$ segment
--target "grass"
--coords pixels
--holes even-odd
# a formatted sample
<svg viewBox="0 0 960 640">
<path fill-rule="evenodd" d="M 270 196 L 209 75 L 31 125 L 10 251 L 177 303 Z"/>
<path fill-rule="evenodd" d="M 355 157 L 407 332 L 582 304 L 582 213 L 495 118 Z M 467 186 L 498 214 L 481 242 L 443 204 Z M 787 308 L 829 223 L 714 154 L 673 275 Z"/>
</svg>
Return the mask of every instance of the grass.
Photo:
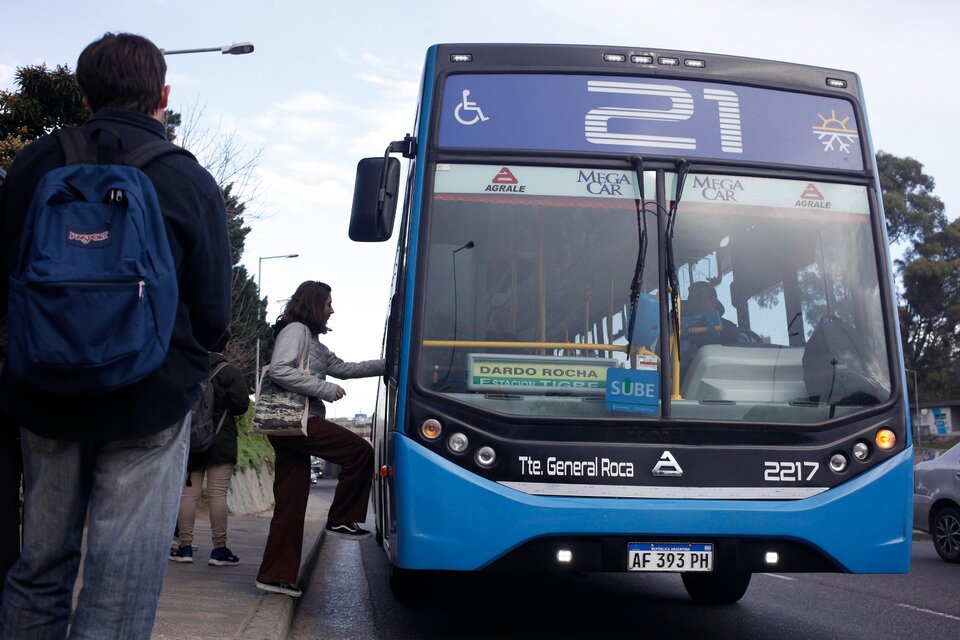
<svg viewBox="0 0 960 640">
<path fill-rule="evenodd" d="M 238 457 L 236 471 L 242 471 L 248 469 L 253 469 L 259 473 L 263 462 L 267 462 L 272 470 L 274 463 L 274 451 L 266 437 L 261 434 L 251 432 L 250 427 L 254 412 L 255 406 L 252 402 L 245 415 L 237 418 L 238 436 Z"/>
</svg>

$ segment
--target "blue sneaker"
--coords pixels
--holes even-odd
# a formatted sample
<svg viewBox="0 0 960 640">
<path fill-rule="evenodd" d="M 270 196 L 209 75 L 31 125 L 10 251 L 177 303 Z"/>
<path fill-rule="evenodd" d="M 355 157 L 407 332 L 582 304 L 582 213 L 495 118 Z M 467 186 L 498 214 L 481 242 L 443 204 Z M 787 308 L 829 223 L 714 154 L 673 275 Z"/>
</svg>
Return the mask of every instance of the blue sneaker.
<svg viewBox="0 0 960 640">
<path fill-rule="evenodd" d="M 182 563 L 193 563 L 193 550 L 192 546 L 182 546 L 175 550 L 171 550 L 169 556 L 169 560 Z"/>
<path fill-rule="evenodd" d="M 231 552 L 229 548 L 225 547 L 214 548 L 211 552 L 208 564 L 216 566 L 235 565 L 239 564 L 239 558 Z"/>
</svg>

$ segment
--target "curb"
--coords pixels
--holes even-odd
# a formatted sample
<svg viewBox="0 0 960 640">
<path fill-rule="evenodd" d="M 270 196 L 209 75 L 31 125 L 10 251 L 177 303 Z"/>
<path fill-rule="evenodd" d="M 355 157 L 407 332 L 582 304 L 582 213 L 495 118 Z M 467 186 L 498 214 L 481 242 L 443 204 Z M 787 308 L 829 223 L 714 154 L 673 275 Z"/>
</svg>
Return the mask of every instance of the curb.
<svg viewBox="0 0 960 640">
<path fill-rule="evenodd" d="M 237 637 L 240 640 L 283 640 L 288 635 L 295 609 L 297 599 L 279 594 L 265 594 L 261 595 L 257 605 L 245 621 Z M 314 567 L 325 537 L 325 531 L 322 526 L 312 547 L 306 558 L 301 565 L 297 583 L 302 589 L 308 584 Z"/>
</svg>

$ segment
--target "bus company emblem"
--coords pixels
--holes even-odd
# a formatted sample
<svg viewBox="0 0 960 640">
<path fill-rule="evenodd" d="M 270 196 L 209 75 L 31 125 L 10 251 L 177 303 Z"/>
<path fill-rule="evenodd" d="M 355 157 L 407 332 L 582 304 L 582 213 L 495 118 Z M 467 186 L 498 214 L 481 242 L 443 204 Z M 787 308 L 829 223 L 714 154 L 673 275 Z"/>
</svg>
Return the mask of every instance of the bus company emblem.
<svg viewBox="0 0 960 640">
<path fill-rule="evenodd" d="M 831 110 L 830 118 L 818 113 L 821 123 L 812 127 L 813 132 L 824 146 L 824 151 L 841 151 L 850 154 L 850 146 L 858 137 L 857 129 L 851 129 L 847 127 L 850 116 L 841 119 L 837 118 L 836 110 Z"/>
<path fill-rule="evenodd" d="M 652 475 L 659 477 L 681 477 L 683 474 L 683 470 L 669 451 L 664 451 L 659 460 L 652 470 Z"/>
<path fill-rule="evenodd" d="M 795 205 L 797 207 L 808 208 L 831 209 L 831 203 L 825 199 L 825 198 L 818 188 L 813 183 L 809 183 L 801 193 Z"/>
<path fill-rule="evenodd" d="M 589 171 L 579 170 L 577 182 L 585 184 L 587 192 L 593 195 L 612 195 L 619 196 L 624 195 L 623 188 L 631 188 L 631 178 L 626 174 L 621 172 Z"/>
<path fill-rule="evenodd" d="M 485 191 L 492 192 L 511 192 L 522 193 L 526 191 L 526 186 L 519 184 L 519 180 L 515 176 L 507 167 L 503 167 L 493 178 L 490 183 L 486 186 Z"/>
<path fill-rule="evenodd" d="M 694 187 L 701 190 L 701 196 L 706 200 L 732 202 L 736 202 L 736 196 L 738 192 L 744 192 L 744 187 L 740 180 L 733 178 L 710 176 L 694 176 Z"/>
</svg>

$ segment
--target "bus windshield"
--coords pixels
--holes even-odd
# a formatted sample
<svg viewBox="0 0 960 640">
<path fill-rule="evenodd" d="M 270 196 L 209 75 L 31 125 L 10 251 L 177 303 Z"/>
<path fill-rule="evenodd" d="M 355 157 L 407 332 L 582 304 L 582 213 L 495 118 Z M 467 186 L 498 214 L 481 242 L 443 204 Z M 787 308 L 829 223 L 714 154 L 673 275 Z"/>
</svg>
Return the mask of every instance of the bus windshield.
<svg viewBox="0 0 960 640">
<path fill-rule="evenodd" d="M 662 397 L 668 400 L 672 419 L 813 423 L 885 402 L 891 394 L 890 372 L 867 190 L 863 185 L 696 173 L 686 175 L 669 248 L 662 237 L 670 202 L 656 200 L 656 173 L 644 173 L 643 207 L 636 172 L 619 169 L 437 163 L 433 172 L 433 195 L 426 219 L 425 285 L 417 361 L 419 387 L 492 412 L 532 416 L 644 419 L 664 416 Z M 627 405 L 611 401 L 611 392 L 622 392 L 630 379 L 633 371 L 655 392 Z M 672 305 L 660 282 L 676 279 L 680 304 Z M 675 197 L 676 174 L 664 172 L 666 200 Z M 663 279 L 659 264 L 674 264 L 676 273 Z M 670 247 L 672 260 L 660 260 Z"/>
</svg>

